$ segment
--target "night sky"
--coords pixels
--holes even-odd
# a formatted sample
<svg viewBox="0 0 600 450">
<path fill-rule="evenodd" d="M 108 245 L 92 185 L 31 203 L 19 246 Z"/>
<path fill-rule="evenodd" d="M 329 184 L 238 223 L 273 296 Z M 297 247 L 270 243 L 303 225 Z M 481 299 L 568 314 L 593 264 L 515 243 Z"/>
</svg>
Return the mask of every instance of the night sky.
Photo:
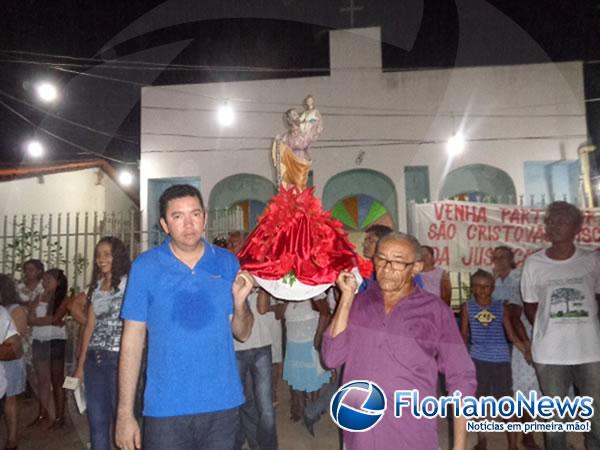
<svg viewBox="0 0 600 450">
<path fill-rule="evenodd" d="M 350 27 L 350 14 L 339 10 L 350 4 L 350 0 L 209 1 L 175 0 L 164 2 L 145 0 L 63 1 L 3 0 L 1 4 L 0 51 L 0 143 L 0 163 L 31 163 L 24 155 L 23 142 L 36 134 L 46 145 L 50 158 L 57 160 L 87 159 L 100 155 L 126 162 L 135 162 L 139 157 L 139 90 L 142 85 L 276 78 L 327 74 L 329 49 L 327 30 Z M 431 0 L 354 0 L 355 6 L 363 8 L 354 13 L 355 27 L 382 25 L 384 70 L 430 67 L 446 67 L 579 60 L 589 61 L 600 60 L 600 0 L 529 0 L 525 1 Z M 42 106 L 34 97 L 33 84 L 42 79 L 52 80 L 63 86 L 62 99 L 52 107 Z M 586 76 L 587 97 L 599 97 L 598 65 L 590 64 Z M 156 64 L 172 64 L 167 70 Z M 37 127 L 57 136 L 52 138 Z M 117 59 L 120 63 L 105 62 Z"/>
</svg>

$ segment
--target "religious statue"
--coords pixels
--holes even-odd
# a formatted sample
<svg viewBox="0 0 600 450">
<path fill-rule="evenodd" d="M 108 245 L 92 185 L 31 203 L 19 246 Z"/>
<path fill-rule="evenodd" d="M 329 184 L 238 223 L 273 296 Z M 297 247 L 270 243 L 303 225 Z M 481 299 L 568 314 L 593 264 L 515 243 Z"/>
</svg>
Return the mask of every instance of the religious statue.
<svg viewBox="0 0 600 450">
<path fill-rule="evenodd" d="M 304 111 L 301 115 L 294 109 L 287 110 L 284 115 L 284 120 L 287 130 L 275 137 L 272 148 L 272 157 L 277 175 L 277 182 L 287 188 L 295 186 L 301 191 L 306 188 L 310 167 L 312 163 L 311 146 L 318 138 L 323 129 L 321 116 L 315 105 L 313 95 L 308 95 L 304 100 Z"/>
<path fill-rule="evenodd" d="M 259 285 L 276 298 L 288 300 L 305 300 L 319 295 L 335 282 L 338 274 L 343 270 L 353 270 L 360 280 L 359 270 L 365 276 L 369 276 L 371 268 L 370 264 L 357 255 L 340 222 L 334 219 L 328 211 L 323 210 L 319 199 L 314 196 L 314 188 L 307 188 L 308 174 L 312 164 L 311 148 L 323 130 L 321 115 L 315 106 L 314 98 L 310 95 L 304 99 L 304 111 L 300 114 L 294 109 L 287 110 L 284 115 L 285 131 L 275 137 L 271 151 L 273 162 L 276 169 L 279 192 L 269 202 L 257 225 L 238 254 L 241 267 L 251 272 Z"/>
</svg>

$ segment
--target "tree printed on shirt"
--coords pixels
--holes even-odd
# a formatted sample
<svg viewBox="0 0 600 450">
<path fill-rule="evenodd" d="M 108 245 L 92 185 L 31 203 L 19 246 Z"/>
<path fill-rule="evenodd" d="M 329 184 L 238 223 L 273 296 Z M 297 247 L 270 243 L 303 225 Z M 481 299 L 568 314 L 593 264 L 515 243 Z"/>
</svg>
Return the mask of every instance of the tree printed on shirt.
<svg viewBox="0 0 600 450">
<path fill-rule="evenodd" d="M 583 308 L 585 297 L 581 291 L 573 288 L 558 288 L 552 292 L 550 300 L 551 304 L 550 313 L 550 318 L 563 318 L 586 317 L 590 314 Z"/>
</svg>

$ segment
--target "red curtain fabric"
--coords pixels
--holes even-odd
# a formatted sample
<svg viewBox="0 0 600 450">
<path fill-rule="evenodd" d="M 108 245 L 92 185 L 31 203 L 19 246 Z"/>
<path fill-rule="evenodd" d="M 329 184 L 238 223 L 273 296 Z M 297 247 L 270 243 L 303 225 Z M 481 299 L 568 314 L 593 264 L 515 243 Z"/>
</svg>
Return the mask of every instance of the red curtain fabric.
<svg viewBox="0 0 600 450">
<path fill-rule="evenodd" d="M 350 270 L 354 267 L 358 267 L 363 277 L 369 277 L 372 271 L 371 264 L 356 254 L 354 246 L 349 240 L 340 222 L 332 218 L 330 213 L 322 209 L 320 201 L 314 195 L 314 187 L 299 191 L 295 186 L 288 190 L 281 186 L 279 193 L 271 199 L 253 232 L 249 236 L 238 256 L 242 268 L 263 279 L 278 280 L 292 271 L 296 279 L 307 285 L 315 285 L 335 282 L 338 274 L 343 270 Z"/>
</svg>

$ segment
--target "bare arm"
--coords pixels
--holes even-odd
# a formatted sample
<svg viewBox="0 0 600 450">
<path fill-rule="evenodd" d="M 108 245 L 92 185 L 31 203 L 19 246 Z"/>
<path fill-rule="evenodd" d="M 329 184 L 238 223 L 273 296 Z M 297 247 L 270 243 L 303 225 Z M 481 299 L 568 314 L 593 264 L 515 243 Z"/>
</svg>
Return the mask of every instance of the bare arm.
<svg viewBox="0 0 600 450">
<path fill-rule="evenodd" d="M 235 338 L 242 342 L 248 339 L 251 333 L 254 320 L 253 315 L 248 306 L 246 299 L 252 288 L 254 283 L 252 276 L 248 272 L 241 271 L 237 275 L 232 287 L 232 291 L 234 302 L 234 314 L 231 322 L 232 332 Z"/>
<path fill-rule="evenodd" d="M 132 450 L 136 448 L 141 448 L 141 436 L 139 426 L 134 416 L 135 394 L 139 376 L 141 361 L 146 335 L 146 323 L 125 320 L 123 330 L 120 353 L 118 383 L 118 403 L 115 441 L 118 447 L 124 450 Z"/>
<path fill-rule="evenodd" d="M 287 302 L 276 304 L 271 305 L 270 301 L 270 297 L 268 293 L 261 288 L 258 296 L 257 305 L 257 310 L 259 314 L 263 315 L 269 312 L 274 312 L 276 320 L 281 320 L 284 316 L 287 305 Z"/>
<path fill-rule="evenodd" d="M 257 301 L 257 310 L 259 314 L 263 315 L 271 311 L 270 300 L 269 295 L 264 289 L 260 288 L 259 291 Z"/>
<path fill-rule="evenodd" d="M 69 297 L 64 299 L 54 313 L 52 320 L 52 324 L 60 327 L 63 323 L 63 317 L 67 314 L 68 310 L 68 305 L 73 301 L 73 297 Z"/>
<path fill-rule="evenodd" d="M 78 323 L 84 326 L 88 316 L 87 313 L 87 299 L 85 293 L 81 293 L 76 296 L 70 298 L 68 302 L 65 302 L 65 308 Z"/>
<path fill-rule="evenodd" d="M 52 316 L 36 317 L 29 316 L 28 323 L 32 326 L 44 326 L 53 325 L 54 323 L 54 317 Z M 57 325 L 60 326 L 62 325 Z"/>
<path fill-rule="evenodd" d="M 526 316 L 529 321 L 533 326 L 534 324 L 536 315 L 538 307 L 538 303 L 534 303 L 524 303 L 524 307 Z"/>
<path fill-rule="evenodd" d="M 7 361 L 17 359 L 22 356 L 22 348 L 20 335 L 16 334 L 6 339 L 0 346 L 0 361 Z"/>
<path fill-rule="evenodd" d="M 331 337 L 335 337 L 345 331 L 348 325 L 350 310 L 355 297 L 355 293 L 357 286 L 356 278 L 350 272 L 341 272 L 337 280 L 337 284 L 341 292 L 341 295 L 329 329 L 329 333 Z"/>
<path fill-rule="evenodd" d="M 315 308 L 319 313 L 319 319 L 317 329 L 314 338 L 313 343 L 316 350 L 318 351 L 320 350 L 323 334 L 328 325 L 329 319 L 329 307 L 326 299 L 321 299 L 319 300 L 313 300 L 312 302 Z"/>
<path fill-rule="evenodd" d="M 88 307 L 88 316 L 86 320 L 85 325 L 81 328 L 80 335 L 78 356 L 76 369 L 73 376 L 77 378 L 83 383 L 84 367 L 90 340 L 92 336 L 95 324 L 95 314 L 92 307 Z"/>
<path fill-rule="evenodd" d="M 466 450 L 467 446 L 467 433 L 466 428 L 467 420 L 465 416 L 461 415 L 453 418 L 454 441 L 453 446 L 453 450 Z"/>
<path fill-rule="evenodd" d="M 525 342 L 521 338 L 513 325 L 513 321 L 511 317 L 510 309 L 508 304 L 504 304 L 504 309 L 503 324 L 506 335 L 509 341 L 516 347 L 524 354 L 525 354 L 527 350 Z"/>
<path fill-rule="evenodd" d="M 468 345 L 469 335 L 469 319 L 468 314 L 467 303 L 463 303 L 461 307 L 461 334 L 466 345 L 467 343 Z"/>
<path fill-rule="evenodd" d="M 17 306 L 19 307 L 14 308 L 11 313 L 11 317 L 20 336 L 25 336 L 28 332 L 28 326 L 27 313 L 26 309 L 22 306 Z"/>
<path fill-rule="evenodd" d="M 442 275 L 441 282 L 441 297 L 448 306 L 451 306 L 452 290 L 451 282 L 449 274 L 447 271 L 444 271 Z"/>
</svg>

